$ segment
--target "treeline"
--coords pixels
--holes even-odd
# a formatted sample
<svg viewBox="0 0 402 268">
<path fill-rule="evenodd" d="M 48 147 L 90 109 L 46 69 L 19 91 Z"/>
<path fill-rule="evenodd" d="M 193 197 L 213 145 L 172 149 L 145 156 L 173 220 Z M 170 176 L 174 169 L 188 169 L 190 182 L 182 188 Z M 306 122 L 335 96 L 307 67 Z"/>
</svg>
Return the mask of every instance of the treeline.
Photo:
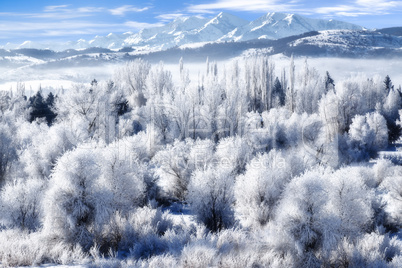
<svg viewBox="0 0 402 268">
<path fill-rule="evenodd" d="M 397 267 L 402 264 L 401 217 L 402 197 L 402 168 L 387 160 L 377 158 L 378 152 L 393 144 L 401 135 L 401 88 L 393 85 L 390 77 L 380 78 L 355 77 L 336 82 L 329 73 L 311 68 L 306 61 L 302 68 L 296 68 L 292 57 L 287 68 L 278 71 L 270 58 L 258 57 L 235 61 L 227 69 L 207 60 L 204 71 L 193 82 L 182 59 L 178 65 L 179 77 L 174 77 L 162 64 L 152 65 L 140 58 L 117 69 L 112 80 L 75 85 L 61 94 L 44 97 L 40 91 L 29 99 L 25 97 L 24 88 L 20 83 L 16 92 L 0 92 L 0 178 L 1 186 L 0 211 L 0 264 L 13 266 L 52 263 L 139 267 L 207 267 L 211 266 L 232 267 L 347 267 L 384 266 Z"/>
</svg>

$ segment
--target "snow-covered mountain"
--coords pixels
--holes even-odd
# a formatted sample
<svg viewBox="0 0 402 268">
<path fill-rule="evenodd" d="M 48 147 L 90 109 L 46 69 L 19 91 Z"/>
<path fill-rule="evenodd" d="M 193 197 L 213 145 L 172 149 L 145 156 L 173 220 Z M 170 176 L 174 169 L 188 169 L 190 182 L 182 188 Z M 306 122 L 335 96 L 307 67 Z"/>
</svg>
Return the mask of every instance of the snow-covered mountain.
<svg viewBox="0 0 402 268">
<path fill-rule="evenodd" d="M 180 17 L 169 23 L 163 26 L 143 29 L 137 33 L 130 32 L 122 34 L 111 33 L 106 36 L 97 36 L 92 40 L 88 41 L 81 39 L 77 41 L 72 41 L 64 43 L 39 43 L 28 41 L 18 45 L 9 43 L 1 48 L 8 49 L 32 48 L 43 49 L 49 49 L 60 51 L 71 49 L 80 49 L 92 47 L 98 47 L 112 49 L 119 49 L 125 47 L 133 47 L 139 50 L 148 50 L 152 51 L 168 49 L 172 47 L 196 43 L 200 43 L 222 41 L 245 41 L 255 39 L 277 39 L 300 34 L 311 31 L 332 30 L 338 29 L 349 30 L 363 30 L 361 26 L 339 21 L 332 20 L 312 19 L 293 14 L 277 13 L 269 13 L 251 22 L 245 20 L 230 14 L 223 12 L 212 18 L 205 18 L 196 16 L 190 17 Z"/>
<path fill-rule="evenodd" d="M 268 56 L 280 54 L 288 55 L 322 57 L 379 58 L 402 58 L 402 36 L 384 34 L 377 31 L 361 30 L 327 30 L 323 31 L 314 31 L 275 40 L 265 39 L 255 39 L 247 41 L 229 42 L 217 42 L 189 44 L 165 50 L 150 52 L 139 53 L 137 49 L 129 48 L 118 50 L 95 47 L 77 50 L 71 49 L 59 52 L 49 50 L 27 49 L 5 50 L 0 48 L 0 66 L 16 68 L 37 68 L 44 69 L 65 68 L 69 66 L 102 66 L 106 64 L 120 63 L 140 58 L 156 63 L 162 60 L 167 63 L 177 63 L 182 56 L 186 61 L 199 62 L 205 62 L 207 57 L 211 60 L 225 60 L 237 57 L 247 57 L 255 55 L 264 55 Z"/>
<path fill-rule="evenodd" d="M 229 31 L 248 23 L 248 21 L 242 19 L 227 13 L 221 13 L 212 19 L 208 19 L 197 17 L 180 17 L 168 24 L 160 27 L 144 29 L 138 33 L 134 34 L 123 41 L 122 47 L 140 47 L 147 46 L 155 48 L 164 49 L 192 43 L 207 42 L 213 42 L 219 39 Z"/>
<path fill-rule="evenodd" d="M 226 40 L 245 41 L 255 39 L 277 39 L 300 34 L 311 31 L 334 30 L 362 30 L 363 27 L 354 24 L 333 20 L 312 19 L 293 14 L 277 13 L 269 13 L 241 27 L 237 28 L 228 34 L 221 38 L 221 40 Z"/>
<path fill-rule="evenodd" d="M 288 44 L 288 52 L 297 54 L 319 56 L 336 56 L 359 57 L 397 56 L 401 56 L 402 41 L 402 37 L 384 34 L 374 31 L 363 31 L 341 30 L 329 30 L 319 32 L 319 34 L 304 37 L 296 39 Z"/>
</svg>

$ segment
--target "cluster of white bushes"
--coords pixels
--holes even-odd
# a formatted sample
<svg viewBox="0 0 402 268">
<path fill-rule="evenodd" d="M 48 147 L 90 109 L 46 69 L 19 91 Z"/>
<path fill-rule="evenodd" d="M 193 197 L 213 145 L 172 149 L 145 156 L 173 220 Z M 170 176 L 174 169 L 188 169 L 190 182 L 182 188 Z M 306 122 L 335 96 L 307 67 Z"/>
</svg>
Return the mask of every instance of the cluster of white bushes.
<svg viewBox="0 0 402 268">
<path fill-rule="evenodd" d="M 57 96 L 52 108 L 57 115 L 53 123 L 38 119 L 29 123 L 31 108 L 21 85 L 16 92 L 0 92 L 0 265 L 11 266 L 51 263 L 151 267 L 321 267 L 400 267 L 402 263 L 402 168 L 387 160 L 376 160 L 377 154 L 400 137 L 401 90 L 395 88 L 387 76 L 386 81 L 355 77 L 338 83 L 327 73 L 323 76 L 306 63 L 303 69 L 297 71 L 292 60 L 277 78 L 274 63 L 266 57 L 233 62 L 229 68 L 219 70 L 217 64 L 207 62 L 205 74 L 200 74 L 198 81 L 191 81 L 182 60 L 179 65 L 180 77 L 175 80 L 162 64 L 153 66 L 142 60 L 131 62 L 117 70 L 112 81 L 93 81 L 91 85 L 79 84 Z"/>
</svg>

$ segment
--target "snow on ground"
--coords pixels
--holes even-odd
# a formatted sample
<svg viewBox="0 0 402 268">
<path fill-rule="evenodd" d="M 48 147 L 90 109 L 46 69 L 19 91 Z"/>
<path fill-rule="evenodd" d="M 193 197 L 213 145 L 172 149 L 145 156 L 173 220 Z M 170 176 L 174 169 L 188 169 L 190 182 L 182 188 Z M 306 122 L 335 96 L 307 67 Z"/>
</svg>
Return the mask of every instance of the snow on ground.
<svg viewBox="0 0 402 268">
<path fill-rule="evenodd" d="M 378 152 L 378 158 L 376 159 L 385 159 L 389 160 L 395 164 L 400 165 L 402 165 L 402 140 L 400 140 L 395 143 L 395 144 L 390 145 L 386 150 Z M 376 161 L 375 159 L 374 162 Z"/>
<path fill-rule="evenodd" d="M 174 225 L 180 225 L 189 226 L 193 224 L 196 224 L 196 220 L 194 215 L 191 214 L 190 208 L 188 204 L 174 203 L 172 205 L 164 209 L 169 210 L 169 215 L 171 220 L 173 221 Z"/>
</svg>

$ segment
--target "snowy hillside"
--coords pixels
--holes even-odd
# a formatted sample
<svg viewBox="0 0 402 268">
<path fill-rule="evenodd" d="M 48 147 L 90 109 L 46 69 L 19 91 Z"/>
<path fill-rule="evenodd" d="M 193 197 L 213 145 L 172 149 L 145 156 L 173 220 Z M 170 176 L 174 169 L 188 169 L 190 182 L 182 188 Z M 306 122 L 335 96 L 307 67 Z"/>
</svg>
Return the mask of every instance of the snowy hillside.
<svg viewBox="0 0 402 268">
<path fill-rule="evenodd" d="M 392 28 L 387 28 L 379 29 L 376 31 L 383 34 L 387 34 L 397 36 L 402 36 L 402 27 L 390 27 Z"/>
<path fill-rule="evenodd" d="M 371 31 L 361 31 L 339 30 L 330 30 L 328 31 L 322 31 L 317 35 L 304 37 L 294 41 L 289 44 L 289 51 L 293 51 L 299 54 L 306 54 L 320 56 L 324 56 L 328 55 L 335 56 L 355 56 L 360 57 L 369 56 L 373 57 L 385 55 L 388 56 L 400 56 L 402 44 L 402 37 L 386 35 Z"/>
<path fill-rule="evenodd" d="M 87 41 L 82 39 L 63 43 L 39 43 L 26 41 L 21 44 L 12 44 L 8 43 L 0 48 L 9 49 L 31 48 L 44 49 L 49 49 L 60 51 L 71 49 L 80 49 L 92 47 L 98 47 L 112 49 L 119 49 L 125 47 L 132 47 L 142 50 L 162 50 L 177 46 L 202 42 L 231 41 L 244 41 L 256 39 L 277 39 L 301 34 L 306 32 L 338 29 L 355 30 L 363 30 L 361 26 L 339 21 L 332 20 L 312 19 L 298 15 L 281 13 L 269 13 L 251 22 L 245 20 L 230 14 L 221 12 L 216 16 L 212 18 L 204 18 L 196 16 L 190 17 L 180 17 L 169 23 L 163 26 L 144 29 L 137 33 L 128 32 L 121 34 L 111 33 L 106 36 L 97 36 L 92 40 Z"/>
</svg>

